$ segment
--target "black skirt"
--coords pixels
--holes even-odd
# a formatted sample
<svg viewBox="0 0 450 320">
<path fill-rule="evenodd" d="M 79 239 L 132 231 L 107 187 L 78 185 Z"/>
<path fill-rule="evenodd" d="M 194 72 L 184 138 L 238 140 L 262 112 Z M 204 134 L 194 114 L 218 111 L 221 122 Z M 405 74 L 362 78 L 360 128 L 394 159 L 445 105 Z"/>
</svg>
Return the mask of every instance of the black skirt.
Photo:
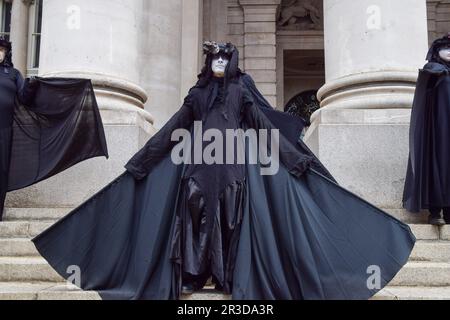
<svg viewBox="0 0 450 320">
<path fill-rule="evenodd" d="M 183 179 L 181 193 L 181 197 L 177 211 L 176 225 L 172 240 L 172 260 L 179 264 L 183 280 L 193 282 L 197 289 L 202 288 L 211 276 L 217 287 L 231 295 L 233 273 L 245 202 L 246 188 L 245 180 L 232 183 L 224 188 L 216 202 L 214 210 L 207 210 L 207 202 L 200 186 L 193 177 Z M 181 280 L 177 285 L 181 285 Z"/>
</svg>

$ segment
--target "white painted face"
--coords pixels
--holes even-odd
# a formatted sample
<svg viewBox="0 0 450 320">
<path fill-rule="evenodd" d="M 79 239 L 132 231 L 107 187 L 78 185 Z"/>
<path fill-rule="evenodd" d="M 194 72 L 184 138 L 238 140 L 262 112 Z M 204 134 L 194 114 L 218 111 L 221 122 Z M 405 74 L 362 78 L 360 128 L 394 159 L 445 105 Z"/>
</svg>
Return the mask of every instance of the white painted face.
<svg viewBox="0 0 450 320">
<path fill-rule="evenodd" d="M 3 62 L 5 58 L 7 53 L 7 49 L 3 47 L 0 47 L 0 63 L 2 63 Z"/>
<path fill-rule="evenodd" d="M 450 62 L 450 46 L 448 47 L 447 47 L 440 49 L 439 54 L 440 58 L 445 61 L 448 62 Z"/>
<path fill-rule="evenodd" d="M 222 77 L 224 76 L 226 67 L 228 65 L 229 61 L 227 58 L 221 55 L 218 55 L 213 58 L 211 67 L 213 72 L 215 76 Z"/>
</svg>

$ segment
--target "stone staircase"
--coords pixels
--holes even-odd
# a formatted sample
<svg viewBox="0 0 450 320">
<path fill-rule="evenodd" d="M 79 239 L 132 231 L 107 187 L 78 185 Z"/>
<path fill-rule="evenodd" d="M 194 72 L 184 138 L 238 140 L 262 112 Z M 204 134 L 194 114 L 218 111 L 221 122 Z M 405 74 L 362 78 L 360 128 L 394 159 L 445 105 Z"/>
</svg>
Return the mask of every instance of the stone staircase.
<svg viewBox="0 0 450 320">
<path fill-rule="evenodd" d="M 7 209 L 4 222 L 0 222 L 0 300 L 16 300 L 20 299 L 31 300 L 83 300 L 100 299 L 97 293 L 82 291 L 72 285 L 68 285 L 47 263 L 38 253 L 30 239 L 49 227 L 58 219 L 70 211 L 67 207 L 60 209 Z M 424 224 L 425 215 L 412 216 L 407 214 L 402 210 L 387 210 L 393 215 L 409 223 L 418 240 L 410 260 L 389 285 L 373 298 L 378 299 L 450 299 L 450 225 L 439 228 Z M 223 300 L 231 298 L 214 291 L 211 287 L 191 296 L 183 297 L 187 300 Z"/>
</svg>

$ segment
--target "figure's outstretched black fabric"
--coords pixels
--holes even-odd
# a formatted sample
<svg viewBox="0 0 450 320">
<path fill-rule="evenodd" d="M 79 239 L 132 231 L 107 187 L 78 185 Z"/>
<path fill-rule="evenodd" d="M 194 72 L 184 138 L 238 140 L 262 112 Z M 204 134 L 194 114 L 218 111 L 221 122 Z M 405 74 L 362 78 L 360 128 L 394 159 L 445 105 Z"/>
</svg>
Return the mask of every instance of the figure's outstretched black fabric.
<svg viewBox="0 0 450 320">
<path fill-rule="evenodd" d="M 2 113 L 0 120 L 0 219 L 2 214 L 6 192 L 23 188 L 48 178 L 84 160 L 99 156 L 108 156 L 103 126 L 91 82 L 83 79 L 41 78 L 35 79 L 31 85 L 28 78 L 24 81 L 19 71 L 10 66 L 0 66 L 0 109 Z"/>
<path fill-rule="evenodd" d="M 450 40 L 447 36 L 435 41 L 431 47 L 427 57 L 429 61 L 419 73 L 412 110 L 409 147 L 410 151 L 403 198 L 403 206 L 411 212 L 418 212 L 423 209 L 429 209 L 433 207 L 441 208 L 450 206 L 450 146 L 449 142 L 450 132 L 450 64 L 439 58 L 439 49 L 444 45 L 450 45 Z"/>
<path fill-rule="evenodd" d="M 277 128 L 258 106 L 249 90 L 238 81 L 224 82 L 214 78 L 207 84 L 193 88 L 181 108 L 155 136 L 126 165 L 127 171 L 82 205 L 33 240 L 40 253 L 63 277 L 68 278 L 68 266 L 78 266 L 81 271 L 81 287 L 86 290 L 97 290 L 104 299 L 176 299 L 180 297 L 182 274 L 186 272 L 203 277 L 208 271 L 223 289 L 237 299 L 367 299 L 387 284 L 406 262 L 415 243 L 415 239 L 408 226 L 347 191 L 311 167 L 315 158 L 308 153 L 303 153 L 281 134 L 279 144 L 281 166 L 275 175 L 262 176 L 260 164 L 240 164 L 173 164 L 170 152 L 176 143 L 170 139 L 174 129 L 185 129 L 192 133 L 192 122 L 200 119 L 205 129 L 272 129 Z M 375 287 L 368 286 L 374 268 L 379 271 L 379 281 L 375 281 Z M 235 207 L 230 210 L 223 199 L 233 199 Z"/>
<path fill-rule="evenodd" d="M 17 104 L 14 114 L 10 173 L 9 178 L 9 191 L 20 189 L 55 175 L 84 160 L 94 157 L 103 156 L 108 157 L 106 141 L 103 126 L 91 81 L 84 79 L 50 78 L 39 78 L 34 96 L 28 105 L 21 103 Z"/>
<path fill-rule="evenodd" d="M 279 111 L 273 108 L 257 88 L 254 81 L 248 74 L 242 73 L 241 80 L 252 95 L 253 98 L 256 105 L 259 106 L 269 120 L 273 123 L 275 127 L 279 128 L 281 134 L 287 138 L 294 146 L 296 146 L 301 153 L 311 156 L 313 159 L 311 166 L 315 170 L 333 181 L 336 181 L 329 171 L 325 167 L 307 146 L 300 138 L 302 132 L 305 126 L 303 120 L 293 115 Z"/>
<path fill-rule="evenodd" d="M 232 299 L 367 299 L 388 283 L 406 262 L 416 241 L 409 227 L 342 188 L 322 175 L 310 169 L 301 178 L 295 178 L 282 167 L 276 176 L 260 176 L 258 165 L 248 165 L 247 170 L 246 198 L 232 282 Z M 173 238 L 177 228 L 176 206 L 180 201 L 180 187 L 184 166 L 173 164 L 168 155 L 143 180 L 135 180 L 130 173 L 126 172 L 78 208 L 33 240 L 39 251 L 59 274 L 67 279 L 71 275 L 69 266 L 79 266 L 81 270 L 81 287 L 85 290 L 97 290 L 103 299 L 176 299 L 180 297 L 180 265 L 171 259 Z M 371 289 L 367 285 L 374 269 L 380 271 L 379 286 Z"/>
</svg>

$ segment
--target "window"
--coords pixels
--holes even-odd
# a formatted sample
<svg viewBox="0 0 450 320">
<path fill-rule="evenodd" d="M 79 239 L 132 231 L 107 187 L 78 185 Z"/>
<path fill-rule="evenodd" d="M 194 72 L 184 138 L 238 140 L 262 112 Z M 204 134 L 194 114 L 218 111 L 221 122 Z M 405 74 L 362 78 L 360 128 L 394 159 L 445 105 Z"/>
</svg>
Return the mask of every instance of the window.
<svg viewBox="0 0 450 320">
<path fill-rule="evenodd" d="M 30 21 L 29 25 L 30 29 L 29 34 L 29 42 L 28 49 L 29 47 L 28 62 L 28 75 L 35 75 L 38 73 L 40 54 L 41 37 L 42 21 L 42 12 L 43 0 L 34 0 L 30 8 L 29 15 L 30 13 Z"/>
<path fill-rule="evenodd" d="M 10 33 L 11 17 L 11 13 L 12 3 L 8 1 L 4 0 L 0 0 L 0 36 L 5 36 L 8 40 L 9 38 Z"/>
</svg>

